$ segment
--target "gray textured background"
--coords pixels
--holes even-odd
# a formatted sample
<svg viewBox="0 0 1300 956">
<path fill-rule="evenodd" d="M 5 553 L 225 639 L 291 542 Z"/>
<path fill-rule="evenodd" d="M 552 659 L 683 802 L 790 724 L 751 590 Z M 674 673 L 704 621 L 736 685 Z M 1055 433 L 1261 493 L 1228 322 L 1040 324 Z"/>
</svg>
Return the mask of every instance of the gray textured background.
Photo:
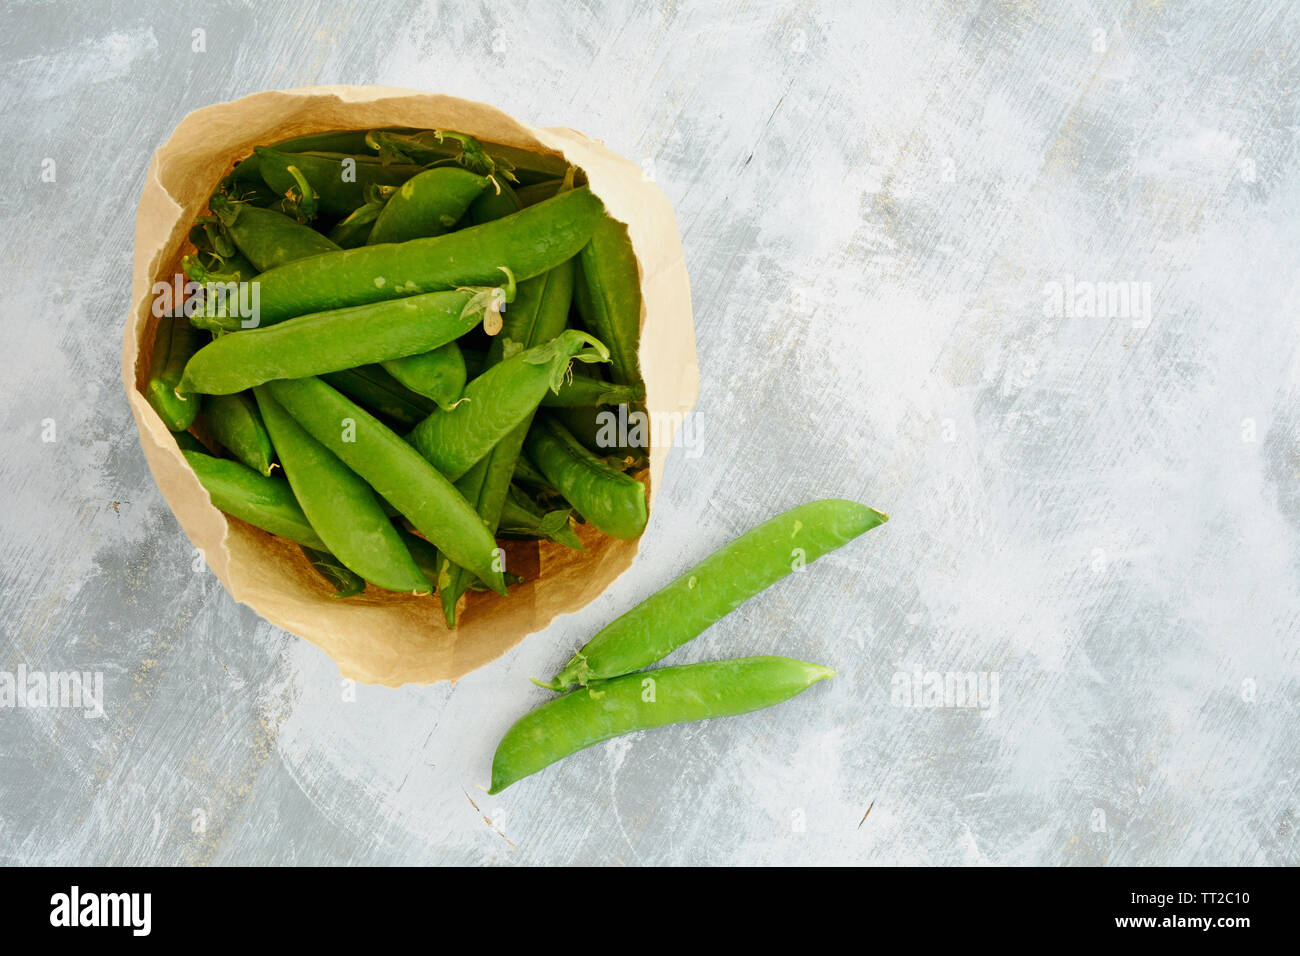
<svg viewBox="0 0 1300 956">
<path fill-rule="evenodd" d="M 660 5 L 226 2 L 188 13 L 179 3 L 12 4 L 0 10 L 0 102 L 7 173 L 0 200 L 2 448 L 0 471 L 0 670 L 100 670 L 106 675 L 106 720 L 66 710 L 0 709 L 0 861 L 11 863 L 656 863 L 1189 864 L 1298 862 L 1297 616 L 1300 611 L 1298 126 L 1300 9 L 1289 3 L 941 3 Z M 331 660 L 233 603 L 193 554 L 147 472 L 119 383 L 119 334 L 128 301 L 134 209 L 150 153 L 188 110 L 262 89 L 334 82 L 394 84 L 484 99 L 531 123 L 577 127 L 650 168 L 677 208 L 696 300 L 704 455 L 673 454 L 640 559 L 608 595 L 453 687 L 344 690 Z M 810 496 L 853 496 L 891 513 L 892 523 L 757 599 L 671 659 L 675 662 L 775 651 L 834 665 L 841 675 L 778 709 L 727 721 L 668 729 L 600 746 L 492 798 L 483 793 L 495 740 L 514 719 L 547 695 L 525 679 L 549 672 L 605 621 L 747 526 Z M 1075 280 L 1150 283 L 1152 319 L 1045 316 L 1045 286 Z M 997 711 L 895 706 L 894 675 L 914 671 L 997 673 Z M 207 52 L 191 52 L 193 29 L 207 29 Z M 56 160 L 56 183 L 40 180 L 44 158 Z"/>
</svg>

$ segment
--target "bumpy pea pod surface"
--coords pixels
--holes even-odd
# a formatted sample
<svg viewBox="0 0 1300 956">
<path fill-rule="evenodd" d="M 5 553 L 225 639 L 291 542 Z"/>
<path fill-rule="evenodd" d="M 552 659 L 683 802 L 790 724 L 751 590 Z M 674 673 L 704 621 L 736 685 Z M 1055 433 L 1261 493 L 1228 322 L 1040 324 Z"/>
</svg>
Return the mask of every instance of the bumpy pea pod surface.
<svg viewBox="0 0 1300 956">
<path fill-rule="evenodd" d="M 306 257 L 327 252 L 340 251 L 340 247 L 321 233 L 279 212 L 242 203 L 235 203 L 218 195 L 210 200 L 212 210 L 222 222 L 239 252 L 260 272 Z"/>
<path fill-rule="evenodd" d="M 480 197 L 489 185 L 489 180 L 459 167 L 447 166 L 427 170 L 416 175 L 398 187 L 382 209 L 366 241 L 367 245 L 401 242 L 417 238 L 438 236 L 449 232 L 465 214 L 474 200 Z"/>
<path fill-rule="evenodd" d="M 212 437 L 238 460 L 262 474 L 269 476 L 275 459 L 275 450 L 253 397 L 246 392 L 228 395 L 210 396 L 204 403 L 202 422 Z"/>
<path fill-rule="evenodd" d="M 410 445 L 367 412 L 317 378 L 274 381 L 267 386 L 271 394 L 314 438 L 333 452 L 450 559 L 472 571 L 499 594 L 506 590 L 496 541 L 464 497 Z"/>
<path fill-rule="evenodd" d="M 546 415 L 535 422 L 525 443 L 525 451 L 550 484 L 556 488 L 584 519 L 606 534 L 620 539 L 634 539 L 643 532 L 648 518 L 644 484 L 611 467 L 590 453 L 558 422 Z"/>
<path fill-rule="evenodd" d="M 788 658 L 770 656 L 743 658 L 656 669 L 603 682 L 598 688 L 580 689 L 549 702 L 520 719 L 504 734 L 493 759 L 491 795 L 555 762 L 581 750 L 617 736 L 672 724 L 742 714 L 775 705 L 799 694 L 818 681 L 834 676 L 833 669 Z"/>
<path fill-rule="evenodd" d="M 183 316 L 163 316 L 157 326 L 149 378 L 144 395 L 170 431 L 181 432 L 191 427 L 200 409 L 200 398 L 196 395 L 177 393 L 186 364 L 199 348 L 202 338 Z"/>
<path fill-rule="evenodd" d="M 216 458 L 202 452 L 183 450 L 182 454 L 208 492 L 213 505 L 218 509 L 270 533 L 319 550 L 326 550 L 326 545 L 311 526 L 299 505 L 287 481 L 261 475 L 239 462 Z"/>
<path fill-rule="evenodd" d="M 455 340 L 483 319 L 482 303 L 487 303 L 491 290 L 466 290 L 422 295 L 303 316 L 277 325 L 224 335 L 197 352 L 186 366 L 181 387 L 207 394 L 229 394 L 275 379 L 299 378 L 347 369 L 425 352 Z"/>
<path fill-rule="evenodd" d="M 586 333 L 575 330 L 567 330 L 550 342 L 518 353 L 490 368 L 466 386 L 461 400 L 453 409 L 436 411 L 410 433 L 407 440 L 441 472 L 453 481 L 461 477 L 534 412 L 547 389 L 558 389 L 571 361 L 594 362 L 609 360 L 603 345 Z"/>
<path fill-rule="evenodd" d="M 888 520 L 885 514 L 855 502 L 835 498 L 806 503 L 764 522 L 722 548 L 598 632 L 546 686 L 556 690 L 631 673 L 653 663 L 700 634 L 713 623 L 777 581 Z"/>
<path fill-rule="evenodd" d="M 260 323 L 268 325 L 304 314 L 468 286 L 490 285 L 499 281 L 502 267 L 508 268 L 519 282 L 541 274 L 572 257 L 587 243 L 604 206 L 586 187 L 568 192 L 507 217 L 440 236 L 358 248 L 305 258 L 260 274 Z"/>
<path fill-rule="evenodd" d="M 263 386 L 254 392 L 292 490 L 308 520 L 335 557 L 366 580 L 388 590 L 411 593 L 430 593 L 430 586 L 391 523 L 374 491 L 332 452 L 303 429 Z"/>
</svg>

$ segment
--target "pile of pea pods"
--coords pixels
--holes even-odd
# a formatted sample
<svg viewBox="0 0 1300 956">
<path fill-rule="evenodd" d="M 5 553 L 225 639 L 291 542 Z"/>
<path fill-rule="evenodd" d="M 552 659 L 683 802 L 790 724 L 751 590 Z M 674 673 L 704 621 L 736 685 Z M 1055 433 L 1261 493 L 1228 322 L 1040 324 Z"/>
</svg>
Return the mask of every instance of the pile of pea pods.
<svg viewBox="0 0 1300 956">
<path fill-rule="evenodd" d="M 647 520 L 643 445 L 602 445 L 599 412 L 644 408 L 644 388 L 637 360 L 641 304 L 637 265 L 625 225 L 610 217 L 576 171 L 556 156 L 482 145 L 467 135 L 429 129 L 332 130 L 257 148 L 226 175 L 188 235 L 194 249 L 181 265 L 203 300 L 159 320 L 146 395 L 218 508 L 263 530 L 296 542 L 340 599 L 374 588 L 438 596 L 449 627 L 466 590 L 488 588 L 504 595 L 512 581 L 496 537 L 541 538 L 580 549 L 577 520 L 616 538 L 638 538 Z"/>
<path fill-rule="evenodd" d="M 625 225 L 611 218 L 578 171 L 554 156 L 485 144 L 456 132 L 391 128 L 321 132 L 257 148 L 224 177 L 188 236 L 194 250 L 181 261 L 186 276 L 203 294 L 159 319 L 146 393 L 217 508 L 264 531 L 296 542 L 337 599 L 353 598 L 369 587 L 437 597 L 449 627 L 468 588 L 507 594 L 516 579 L 504 566 L 497 538 L 534 538 L 581 549 L 575 521 L 617 538 L 636 539 L 647 525 L 644 445 L 601 441 L 600 412 L 644 410 L 645 391 L 637 360 L 642 302 L 636 261 Z M 784 657 L 750 657 L 648 669 L 757 593 L 888 520 L 884 514 L 853 501 L 826 499 L 808 502 L 764 522 L 716 552 L 598 632 L 544 687 L 560 695 L 518 720 L 499 743 L 492 766 L 491 794 L 601 740 L 668 724 L 741 714 L 783 702 L 835 673 L 830 668 Z"/>
</svg>

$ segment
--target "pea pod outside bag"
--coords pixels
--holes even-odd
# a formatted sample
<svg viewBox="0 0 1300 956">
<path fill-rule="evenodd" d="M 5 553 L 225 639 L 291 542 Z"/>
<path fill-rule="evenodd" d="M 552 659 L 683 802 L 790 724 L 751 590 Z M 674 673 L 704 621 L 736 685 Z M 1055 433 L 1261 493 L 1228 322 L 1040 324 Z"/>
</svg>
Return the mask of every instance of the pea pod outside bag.
<svg viewBox="0 0 1300 956">
<path fill-rule="evenodd" d="M 495 144 L 560 156 L 585 171 L 591 188 L 614 218 L 627 223 L 638 261 L 643 300 L 641 366 L 654 427 L 646 479 L 652 508 L 677 422 L 693 407 L 699 388 L 689 283 L 671 203 L 637 166 L 575 130 L 529 127 L 491 106 L 452 97 L 388 87 L 329 86 L 265 92 L 201 109 L 185 117 L 152 157 L 137 213 L 132 300 L 125 324 L 122 358 L 123 380 L 144 453 L 160 490 L 188 536 L 231 595 L 273 623 L 318 645 L 336 661 L 344 677 L 392 686 L 457 679 L 496 658 L 561 614 L 578 610 L 597 597 L 630 566 L 640 542 L 610 539 L 582 525 L 585 553 L 548 542 L 506 542 L 507 566 L 526 578 L 506 598 L 475 593 L 455 631 L 445 628 L 436 598 L 395 595 L 373 589 L 346 601 L 334 599 L 294 543 L 276 539 L 216 510 L 181 454 L 176 439 L 143 396 L 157 322 L 152 313 L 154 284 L 178 276 L 188 230 L 221 177 L 254 147 L 313 131 L 391 126 L 455 130 Z"/>
</svg>

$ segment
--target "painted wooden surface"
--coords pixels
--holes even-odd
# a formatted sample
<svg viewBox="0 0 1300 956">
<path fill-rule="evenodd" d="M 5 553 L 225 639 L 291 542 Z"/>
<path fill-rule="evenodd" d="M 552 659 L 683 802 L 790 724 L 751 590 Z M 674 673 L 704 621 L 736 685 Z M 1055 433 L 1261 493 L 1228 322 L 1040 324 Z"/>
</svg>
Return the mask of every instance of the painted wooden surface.
<svg viewBox="0 0 1300 956">
<path fill-rule="evenodd" d="M 1184 864 L 1297 862 L 1300 510 L 1298 121 L 1300 9 L 1289 3 L 1203 3 L 520 4 L 174 3 L 7 4 L 0 13 L 0 102 L 7 176 L 0 197 L 0 423 L 0 673 L 82 671 L 103 674 L 103 719 L 72 709 L 0 708 L 0 863 L 659 863 Z M 135 205 L 150 152 L 190 109 L 265 88 L 336 82 L 393 84 L 484 99 L 531 123 L 577 127 L 642 163 L 675 203 L 693 283 L 702 380 L 697 446 L 675 450 L 641 557 L 610 593 L 454 687 L 348 689 L 327 657 L 234 604 L 194 556 L 147 474 L 117 375 Z M 499 734 L 547 694 L 526 680 L 552 671 L 599 626 L 723 542 L 780 509 L 827 494 L 857 498 L 892 514 L 891 524 L 763 595 L 669 659 L 673 663 L 775 651 L 832 665 L 840 675 L 781 707 L 742 718 L 657 731 L 599 746 L 493 798 L 481 792 Z M 944 676 L 985 689 L 974 708 L 926 692 Z"/>
</svg>

